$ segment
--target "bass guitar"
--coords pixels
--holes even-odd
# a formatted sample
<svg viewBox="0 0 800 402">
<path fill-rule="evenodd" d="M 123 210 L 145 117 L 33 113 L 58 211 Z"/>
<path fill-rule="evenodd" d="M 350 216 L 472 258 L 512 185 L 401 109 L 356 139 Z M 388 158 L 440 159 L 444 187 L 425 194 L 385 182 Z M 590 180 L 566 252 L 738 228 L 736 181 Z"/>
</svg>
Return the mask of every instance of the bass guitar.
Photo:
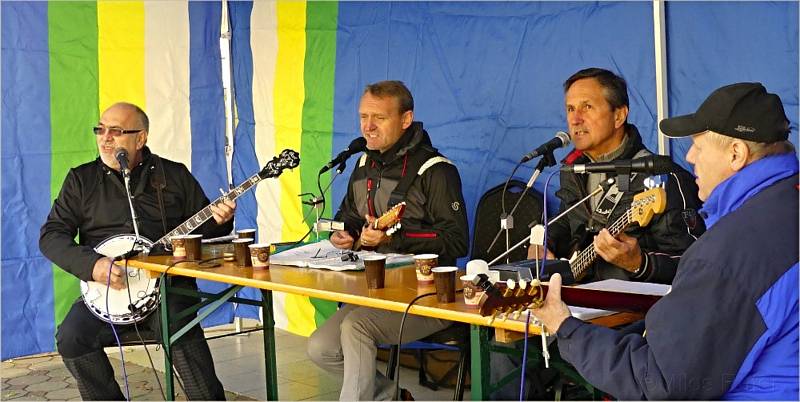
<svg viewBox="0 0 800 402">
<path fill-rule="evenodd" d="M 538 307 L 543 301 L 547 291 L 547 285 L 535 279 L 529 281 L 523 280 L 492 283 L 485 277 L 476 277 L 474 283 L 486 291 L 479 304 L 481 314 L 485 316 L 507 315 L 514 313 L 518 314 L 530 307 Z M 569 305 L 619 311 L 646 312 L 661 296 L 656 296 L 578 288 L 564 286 L 562 290 L 562 298 Z M 666 207 L 666 194 L 663 188 L 657 187 L 635 195 L 629 209 L 611 225 L 607 228 L 612 236 L 617 236 L 633 223 L 637 223 L 642 227 L 648 225 L 655 214 L 662 213 Z M 545 266 L 545 274 L 543 279 L 547 280 L 553 273 L 560 273 L 564 284 L 568 285 L 583 279 L 592 263 L 597 259 L 595 247 L 591 245 L 580 252 L 573 255 L 568 264 L 556 262 Z M 524 265 L 508 266 L 505 270 L 519 271 L 519 267 L 530 268 L 527 260 Z M 497 269 L 504 270 L 504 266 L 498 266 Z"/>
<path fill-rule="evenodd" d="M 664 189 L 659 186 L 635 195 L 629 209 L 607 228 L 611 235 L 616 237 L 635 222 L 641 227 L 647 226 L 655 215 L 663 212 L 666 207 L 666 194 Z M 597 254 L 593 243 L 579 252 L 575 252 L 569 260 L 548 260 L 543 272 L 542 280 L 546 281 L 552 274 L 557 273 L 561 274 L 564 284 L 569 285 L 581 281 L 597 258 Z M 526 260 L 496 267 L 496 269 L 518 271 L 522 268 L 534 270 L 537 265 L 535 260 Z"/>
<path fill-rule="evenodd" d="M 81 281 L 81 291 L 83 300 L 91 312 L 101 320 L 115 324 L 131 324 L 140 321 L 155 310 L 160 300 L 158 278 L 152 278 L 145 269 L 127 268 L 127 288 L 119 290 L 109 288 L 107 284 L 94 281 Z M 177 227 L 154 242 L 141 236 L 137 239 L 134 234 L 124 234 L 110 237 L 96 246 L 95 251 L 109 258 L 116 259 L 134 254 L 138 252 L 146 254 L 156 245 L 169 249 L 172 237 L 188 234 L 213 217 L 210 206 L 220 202 L 224 199 L 234 200 L 252 188 L 263 179 L 278 177 L 284 170 L 298 167 L 300 160 L 299 155 L 295 150 L 285 149 L 265 165 L 261 170 L 227 193 L 215 200 Z"/>
</svg>

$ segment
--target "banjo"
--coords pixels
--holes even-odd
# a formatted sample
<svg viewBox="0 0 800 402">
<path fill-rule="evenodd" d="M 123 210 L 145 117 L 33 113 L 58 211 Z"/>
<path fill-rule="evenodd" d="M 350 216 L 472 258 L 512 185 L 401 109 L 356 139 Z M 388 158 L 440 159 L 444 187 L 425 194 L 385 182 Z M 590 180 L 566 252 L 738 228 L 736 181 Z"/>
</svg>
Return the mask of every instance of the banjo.
<svg viewBox="0 0 800 402">
<path fill-rule="evenodd" d="M 131 324 L 141 321 L 157 308 L 160 299 L 158 283 L 158 278 L 152 278 L 146 270 L 127 268 L 127 288 L 118 290 L 109 288 L 106 283 L 94 281 L 81 281 L 82 297 L 89 310 L 101 320 L 114 324 Z M 246 180 L 241 184 L 215 200 L 173 230 L 154 242 L 141 236 L 137 239 L 135 234 L 124 234 L 110 237 L 96 246 L 94 250 L 100 254 L 113 259 L 140 252 L 146 254 L 155 246 L 163 246 L 166 250 L 171 246 L 170 241 L 172 237 L 188 234 L 213 217 L 210 206 L 222 201 L 223 199 L 234 200 L 252 188 L 263 179 L 278 177 L 287 168 L 291 169 L 297 167 L 300 161 L 299 155 L 295 150 L 285 149 L 265 165 L 263 169 Z"/>
</svg>

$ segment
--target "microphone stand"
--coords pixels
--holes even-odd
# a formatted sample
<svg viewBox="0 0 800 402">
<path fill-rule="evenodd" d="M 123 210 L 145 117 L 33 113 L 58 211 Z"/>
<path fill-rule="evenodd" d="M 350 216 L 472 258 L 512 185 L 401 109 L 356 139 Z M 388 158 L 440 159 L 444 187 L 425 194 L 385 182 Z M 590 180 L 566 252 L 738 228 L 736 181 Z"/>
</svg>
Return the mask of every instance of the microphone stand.
<svg viewBox="0 0 800 402">
<path fill-rule="evenodd" d="M 598 185 L 596 189 L 557 216 L 553 219 L 548 221 L 549 224 L 559 220 L 562 217 L 583 203 L 587 200 L 603 191 L 606 191 L 609 187 L 615 183 L 616 179 L 614 178 L 609 178 Z M 527 236 L 519 242 L 505 251 L 490 262 L 487 265 L 491 266 L 517 248 L 529 241 L 532 235 L 533 234 Z M 532 223 L 529 227 L 533 227 Z M 544 245 L 545 249 L 546 245 Z"/>
<path fill-rule="evenodd" d="M 124 185 L 131 214 L 133 227 L 135 235 L 134 244 L 130 250 L 121 256 L 114 258 L 115 261 L 132 257 L 144 250 L 138 226 L 138 218 L 135 211 L 133 203 L 133 199 L 130 188 L 130 173 L 128 169 L 121 167 Z"/>
<path fill-rule="evenodd" d="M 331 179 L 325 188 L 321 189 L 321 193 L 319 197 L 316 196 L 312 193 L 306 193 L 312 196 L 310 200 L 302 202 L 305 204 L 311 206 L 315 212 L 315 223 L 313 229 L 318 243 L 320 236 L 320 231 L 331 231 L 329 230 L 320 230 L 321 222 L 321 218 L 320 205 L 324 203 L 324 195 L 332 185 L 334 181 L 346 168 L 346 161 L 342 161 L 337 167 Z"/>
<path fill-rule="evenodd" d="M 505 230 L 506 249 L 509 250 L 502 255 L 507 255 L 510 251 L 510 230 L 514 228 L 513 217 L 514 213 L 520 204 L 526 193 L 532 186 L 545 167 L 555 166 L 556 164 L 555 158 L 552 150 L 543 154 L 532 175 L 510 212 L 501 218 L 500 223 L 500 227 L 492 242 L 487 249 L 487 253 L 491 251 L 501 235 Z M 507 257 L 506 263 L 510 262 Z"/>
</svg>

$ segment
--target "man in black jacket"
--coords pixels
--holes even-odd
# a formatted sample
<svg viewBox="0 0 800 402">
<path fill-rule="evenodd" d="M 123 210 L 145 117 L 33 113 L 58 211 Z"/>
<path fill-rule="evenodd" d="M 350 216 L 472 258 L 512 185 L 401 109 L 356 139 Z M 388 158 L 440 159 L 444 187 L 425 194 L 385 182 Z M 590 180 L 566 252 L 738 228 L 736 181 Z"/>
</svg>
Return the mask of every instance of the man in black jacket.
<svg viewBox="0 0 800 402">
<path fill-rule="evenodd" d="M 633 175 L 628 192 L 618 192 L 616 186 L 591 198 L 559 220 L 548 225 L 548 258 L 558 257 L 569 258 L 573 252 L 580 251 L 593 243 L 599 257 L 589 270 L 583 281 L 593 281 L 613 278 L 670 284 L 673 279 L 680 256 L 702 231 L 702 223 L 690 229 L 684 219 L 685 214 L 690 217 L 701 206 L 693 176 L 673 163 L 674 173 L 668 177 L 666 186 L 667 206 L 664 212 L 654 217 L 647 227 L 636 226 L 614 237 L 606 229 L 629 209 L 634 195 L 645 190 L 644 181 L 648 175 L 641 173 Z M 637 128 L 628 122 L 628 95 L 625 81 L 608 70 L 589 68 L 573 74 L 564 84 L 566 113 L 571 139 L 576 148 L 561 162 L 566 165 L 605 162 L 621 159 L 632 159 L 652 154 L 644 146 Z M 612 175 L 600 174 L 583 175 L 570 172 L 560 172 L 561 187 L 556 194 L 561 201 L 560 211 L 567 209 L 596 189 L 599 183 Z M 533 258 L 535 248 L 531 247 L 528 256 Z"/>
<path fill-rule="evenodd" d="M 158 239 L 209 204 L 200 186 L 184 165 L 160 158 L 146 147 L 149 125 L 148 117 L 138 106 L 127 103 L 117 103 L 107 109 L 94 129 L 99 155 L 96 160 L 71 169 L 41 231 L 39 246 L 43 254 L 57 265 L 83 281 L 96 281 L 115 289 L 125 289 L 127 281 L 124 266 L 93 250 L 99 243 L 112 236 L 134 232 L 127 196 L 119 163 L 115 156 L 120 148 L 125 149 L 130 159 L 130 186 L 140 234 L 151 240 Z M 97 319 L 83 301 L 77 300 L 57 330 L 57 349 L 67 368 L 77 382 L 83 400 L 120 400 L 124 398 L 103 347 L 116 344 L 116 337 L 131 333 L 136 330 L 133 325 L 115 326 Z M 197 324 L 172 347 L 173 363 L 181 378 L 188 398 L 194 400 L 221 400 L 225 398 L 224 389 L 215 375 L 212 357 L 201 328 Z M 211 207 L 213 218 L 195 231 L 214 238 L 231 232 L 235 203 L 227 200 Z M 172 295 L 169 306 L 171 311 L 180 311 L 195 303 L 193 298 Z M 160 334 L 159 314 L 150 314 L 137 326 Z M 178 277 L 172 282 L 176 286 L 196 289 L 195 279 Z M 173 324 L 182 327 L 194 317 L 187 317 Z"/>
<path fill-rule="evenodd" d="M 430 139 L 421 122 L 413 122 L 413 99 L 409 90 L 400 81 L 383 81 L 367 86 L 361 100 L 359 110 L 362 135 L 367 141 L 367 151 L 360 159 L 351 176 L 347 192 L 336 218 L 345 222 L 345 230 L 333 233 L 330 240 L 337 248 L 350 249 L 358 238 L 362 245 L 376 248 L 378 252 L 421 253 L 438 253 L 440 265 L 454 265 L 456 258 L 467 254 L 468 230 L 460 178 L 456 167 L 433 148 Z M 376 371 L 377 344 L 393 344 L 397 342 L 402 314 L 346 304 L 312 334 L 308 343 L 308 353 L 314 362 L 329 371 L 344 374 L 340 400 L 391 400 L 391 381 Z M 405 322 L 403 343 L 423 338 L 449 326 L 449 321 L 409 315 Z M 402 230 L 390 236 L 367 225 L 400 201 L 405 201 L 407 206 L 401 222 Z"/>
<path fill-rule="evenodd" d="M 616 186 L 591 198 L 558 220 L 548 225 L 548 258 L 569 258 L 593 244 L 597 254 L 596 260 L 590 264 L 579 282 L 590 282 L 607 279 L 616 279 L 670 284 L 675 275 L 680 256 L 704 230 L 702 219 L 696 218 L 697 224 L 689 228 L 683 216 L 693 217 L 701 205 L 692 175 L 673 163 L 673 172 L 666 180 L 667 203 L 665 212 L 655 216 L 646 227 L 633 226 L 615 237 L 606 229 L 626 213 L 631 205 L 634 195 L 646 190 L 644 182 L 648 175 L 640 172 L 631 176 L 629 191 L 621 192 Z M 576 72 L 564 82 L 566 116 L 571 139 L 575 149 L 561 162 L 565 165 L 581 164 L 637 158 L 653 154 L 643 144 L 638 129 L 627 121 L 629 106 L 626 82 L 609 70 L 589 68 Z M 559 213 L 572 206 L 596 189 L 600 183 L 613 176 L 599 173 L 585 175 L 561 171 L 560 176 L 560 189 L 555 193 L 561 202 Z M 492 358 L 492 380 L 497 381 L 503 378 L 508 370 L 519 365 L 517 358 L 496 354 Z M 517 399 L 519 391 L 519 380 L 515 381 L 493 394 L 493 399 Z M 543 371 L 530 370 L 528 376 L 543 376 L 539 381 L 525 381 L 529 385 L 549 381 Z M 542 389 L 531 389 L 526 397 L 534 399 L 544 397 Z M 533 245 L 528 252 L 529 259 L 537 256 Z M 539 248 L 540 259 L 543 250 Z"/>
</svg>

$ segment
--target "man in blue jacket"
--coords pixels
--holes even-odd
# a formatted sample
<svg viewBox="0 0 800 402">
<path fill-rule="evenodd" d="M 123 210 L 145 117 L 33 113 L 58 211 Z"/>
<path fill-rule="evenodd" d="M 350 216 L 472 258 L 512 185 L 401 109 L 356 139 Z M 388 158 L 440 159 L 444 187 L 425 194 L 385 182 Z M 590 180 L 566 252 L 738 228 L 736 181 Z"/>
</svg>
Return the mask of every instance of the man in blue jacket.
<svg viewBox="0 0 800 402">
<path fill-rule="evenodd" d="M 788 140 L 790 129 L 780 98 L 770 93 L 759 83 L 739 83 L 717 89 L 705 100 L 696 113 L 663 120 L 659 128 L 670 137 L 692 137 L 693 143 L 686 160 L 694 165 L 707 231 L 683 254 L 670 292 L 651 308 L 644 321 L 645 335 L 620 332 L 586 323 L 574 318 L 560 298 L 561 277 L 553 276 L 544 306 L 532 313 L 557 335 L 561 356 L 575 366 L 590 383 L 619 399 L 741 399 L 798 400 L 798 160 L 793 146 Z"/>
</svg>

